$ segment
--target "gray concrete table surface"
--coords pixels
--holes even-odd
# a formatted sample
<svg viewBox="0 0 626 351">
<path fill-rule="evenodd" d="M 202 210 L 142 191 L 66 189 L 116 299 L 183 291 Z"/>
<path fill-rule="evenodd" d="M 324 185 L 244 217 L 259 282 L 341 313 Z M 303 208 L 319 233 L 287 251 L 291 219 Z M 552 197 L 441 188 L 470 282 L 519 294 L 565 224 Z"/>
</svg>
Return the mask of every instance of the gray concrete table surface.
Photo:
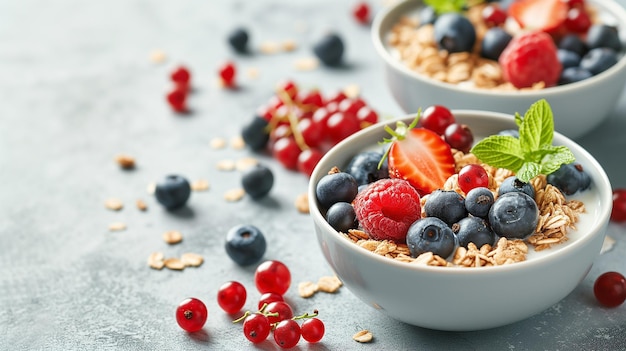
<svg viewBox="0 0 626 351">
<path fill-rule="evenodd" d="M 575 291 L 545 312 L 518 323 L 496 329 L 465 333 L 427 330 L 394 321 L 361 302 L 345 288 L 333 295 L 319 294 L 307 300 L 297 296 L 296 283 L 333 274 L 318 248 L 310 218 L 294 210 L 294 197 L 306 191 L 307 177 L 283 169 L 272 158 L 230 148 L 215 151 L 208 145 L 213 138 L 234 138 L 258 106 L 268 99 L 279 80 L 291 79 L 304 88 L 319 87 L 326 95 L 352 84 L 360 86 L 362 96 L 383 115 L 396 116 L 402 114 L 385 87 L 382 65 L 370 43 L 369 27 L 357 24 L 349 14 L 354 1 L 298 1 L 276 0 L 251 1 L 143 0 L 79 1 L 0 0 L 0 350 L 67 350 L 118 349 L 141 350 L 278 350 L 271 340 L 255 347 L 219 308 L 215 298 L 218 287 L 228 280 L 239 280 L 249 289 L 248 309 L 253 309 L 259 296 L 252 283 L 253 268 L 240 268 L 227 257 L 222 245 L 226 231 L 236 224 L 255 224 L 265 232 L 269 243 L 266 259 L 280 259 L 291 268 L 293 284 L 286 296 L 299 314 L 317 309 L 328 330 L 321 344 L 298 343 L 301 350 L 436 350 L 440 349 L 497 350 L 620 349 L 626 342 L 626 305 L 616 309 L 600 309 L 591 294 L 594 278 L 606 270 L 626 271 L 626 242 L 623 225 L 610 224 L 609 233 L 617 242 L 613 250 L 599 257 L 589 274 Z M 622 150 L 626 147 L 626 95 L 609 119 L 598 128 L 578 140 L 604 165 L 614 187 L 626 187 L 626 169 Z M 255 156 L 272 168 L 277 179 L 269 198 L 256 202 L 246 198 L 234 203 L 225 203 L 223 192 L 239 186 L 239 174 L 216 170 L 217 161 Z M 147 185 L 172 172 L 211 182 L 209 191 L 193 193 L 186 209 L 173 212 L 164 211 L 146 191 Z M 311 43 L 327 30 L 337 30 L 347 42 L 346 68 L 296 71 L 294 61 L 311 55 Z M 182 117 L 171 112 L 164 100 L 170 70 L 181 62 L 191 69 L 194 90 L 188 102 L 194 113 Z M 254 49 L 264 42 L 295 41 L 295 51 L 244 56 L 234 54 L 225 43 L 226 34 L 238 24 L 249 28 Z M 200 297 L 209 307 L 209 318 L 202 332 L 188 335 L 175 324 L 174 307 L 187 296 Z M 204 265 L 182 271 L 151 270 L 145 260 L 152 251 L 162 251 L 169 257 L 192 251 L 205 256 Z M 217 67 L 229 58 L 237 64 L 239 89 L 232 91 L 216 87 Z M 112 159 L 119 153 L 136 156 L 137 169 L 122 172 Z M 166 230 L 180 230 L 185 238 L 179 245 L 167 246 L 160 237 Z M 350 337 L 360 329 L 372 330 L 375 340 L 370 344 L 358 344 Z M 104 208 L 105 198 L 120 198 L 126 207 L 117 213 Z M 158 65 L 148 58 L 155 49 L 166 53 L 167 61 Z M 127 223 L 126 231 L 108 232 L 108 225 L 113 222 Z M 146 212 L 137 211 L 133 201 L 140 198 L 149 204 Z M 384 1 L 369 1 L 376 12 Z M 248 74 L 256 69 L 256 79 Z"/>
</svg>

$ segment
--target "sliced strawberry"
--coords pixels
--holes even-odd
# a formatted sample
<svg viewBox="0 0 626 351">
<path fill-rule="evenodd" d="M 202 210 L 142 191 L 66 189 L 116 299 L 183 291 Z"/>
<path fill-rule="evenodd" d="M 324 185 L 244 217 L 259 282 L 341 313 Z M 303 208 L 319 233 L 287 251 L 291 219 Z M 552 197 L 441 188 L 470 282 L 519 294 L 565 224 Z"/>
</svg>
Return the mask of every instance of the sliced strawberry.
<svg viewBox="0 0 626 351">
<path fill-rule="evenodd" d="M 562 0 L 516 0 L 509 6 L 508 13 L 522 28 L 546 32 L 553 35 L 557 35 L 564 28 L 564 24 L 567 18 L 568 6 L 566 2 Z"/>
<path fill-rule="evenodd" d="M 437 134 L 429 130 L 422 128 L 414 128 L 407 131 L 403 138 L 399 138 L 392 142 L 388 155 L 389 173 L 392 178 L 398 178 L 407 180 L 422 195 L 428 194 L 437 189 L 442 188 L 447 179 L 454 174 L 454 159 L 449 145 Z"/>
</svg>

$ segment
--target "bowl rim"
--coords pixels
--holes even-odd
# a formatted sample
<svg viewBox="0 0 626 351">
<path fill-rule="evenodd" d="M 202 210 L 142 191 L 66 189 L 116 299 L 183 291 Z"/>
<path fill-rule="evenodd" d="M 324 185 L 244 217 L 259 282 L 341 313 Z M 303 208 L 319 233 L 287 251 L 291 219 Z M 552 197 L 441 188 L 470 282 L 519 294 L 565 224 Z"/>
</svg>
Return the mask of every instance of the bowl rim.
<svg viewBox="0 0 626 351">
<path fill-rule="evenodd" d="M 515 90 L 497 90 L 462 87 L 457 84 L 438 81 L 410 69 L 397 59 L 392 56 L 384 42 L 387 32 L 383 32 L 383 25 L 390 16 L 394 15 L 406 6 L 415 6 L 419 1 L 403 0 L 381 10 L 374 18 L 371 28 L 371 36 L 376 51 L 386 64 L 408 77 L 415 79 L 425 84 L 429 84 L 448 91 L 478 96 L 509 97 L 521 96 L 529 98 L 546 98 L 581 88 L 588 88 L 601 83 L 604 79 L 612 76 L 626 68 L 626 54 L 622 54 L 617 63 L 605 71 L 584 80 L 568 84 L 555 86 L 539 89 Z M 613 0 L 589 0 L 595 5 L 599 5 L 612 14 L 626 29 L 626 9 Z M 626 44 L 622 41 L 625 49 Z"/>
<path fill-rule="evenodd" d="M 567 143 L 573 152 L 582 156 L 596 171 L 599 177 L 594 179 L 592 184 L 596 184 L 595 188 L 608 190 L 598 195 L 601 206 L 595 225 L 591 228 L 588 233 L 566 246 L 535 259 L 505 265 L 481 267 L 477 267 L 470 269 L 461 266 L 441 267 L 422 265 L 416 265 L 391 259 L 374 253 L 358 246 L 348 239 L 341 235 L 326 221 L 318 207 L 316 199 L 315 185 L 328 170 L 320 167 L 340 149 L 358 139 L 367 138 L 379 133 L 385 125 L 391 125 L 400 120 L 409 122 L 415 117 L 411 115 L 404 115 L 403 117 L 399 117 L 377 123 L 362 130 L 350 136 L 339 143 L 325 154 L 314 170 L 310 178 L 308 190 L 310 213 L 313 218 L 314 223 L 330 234 L 331 239 L 343 248 L 382 264 L 387 264 L 403 270 L 414 271 L 418 273 L 454 275 L 463 274 L 483 275 L 486 271 L 490 274 L 497 272 L 514 272 L 520 270 L 528 270 L 555 260 L 576 250 L 599 235 L 606 236 L 606 226 L 609 220 L 612 206 L 612 194 L 610 181 L 605 171 L 599 163 L 592 155 L 576 142 L 557 132 L 554 132 L 554 144 L 560 144 Z M 513 116 L 508 114 L 481 110 L 453 109 L 451 113 L 462 118 L 471 118 L 476 117 L 496 119 L 501 123 L 505 122 L 514 126 Z"/>
</svg>

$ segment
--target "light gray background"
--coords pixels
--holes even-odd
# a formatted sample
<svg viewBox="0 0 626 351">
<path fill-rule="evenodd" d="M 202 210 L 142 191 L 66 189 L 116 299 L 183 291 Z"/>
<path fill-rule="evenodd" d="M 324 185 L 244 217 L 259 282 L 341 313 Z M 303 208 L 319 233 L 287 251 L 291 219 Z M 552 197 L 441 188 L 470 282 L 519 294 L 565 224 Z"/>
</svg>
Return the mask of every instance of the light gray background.
<svg viewBox="0 0 626 351">
<path fill-rule="evenodd" d="M 290 267 L 294 283 L 286 296 L 299 314 L 318 308 L 328 331 L 322 343 L 312 346 L 301 340 L 298 350 L 435 350 L 439 349 L 496 350 L 621 349 L 626 341 L 626 306 L 611 310 L 599 308 L 592 295 L 592 282 L 602 272 L 614 269 L 626 274 L 626 240 L 623 226 L 611 224 L 608 234 L 618 240 L 614 250 L 598 258 L 589 275 L 571 295 L 541 314 L 514 325 L 486 331 L 459 333 L 432 331 L 396 322 L 362 303 L 345 288 L 335 295 L 319 294 L 307 301 L 298 297 L 295 284 L 332 274 L 317 246 L 310 217 L 295 212 L 293 200 L 307 189 L 307 177 L 284 170 L 272 158 L 259 157 L 275 171 L 276 183 L 270 197 L 257 203 L 249 199 L 227 204 L 221 197 L 226 190 L 239 186 L 239 174 L 216 171 L 215 164 L 221 159 L 236 159 L 253 155 L 248 151 L 210 149 L 209 141 L 216 137 L 233 138 L 259 105 L 268 99 L 277 82 L 289 77 L 305 88 L 319 87 L 327 94 L 357 83 L 368 103 L 384 115 L 402 115 L 385 87 L 382 66 L 370 43 L 369 27 L 356 24 L 349 12 L 354 1 L 286 1 L 115 0 L 103 1 L 60 0 L 0 0 L 0 350 L 46 349 L 51 350 L 122 349 L 155 350 L 197 349 L 230 350 L 255 349 L 217 305 L 214 297 L 221 282 L 239 280 L 249 288 L 248 308 L 253 309 L 259 296 L 252 283 L 253 270 L 239 268 L 224 254 L 223 241 L 227 229 L 242 222 L 256 225 L 264 231 L 270 244 L 265 258 L 282 260 Z M 626 97 L 622 98 L 613 115 L 595 131 L 578 140 L 602 163 L 615 187 L 626 187 L 626 168 L 624 164 Z M 211 181 L 209 192 L 193 194 L 186 209 L 172 213 L 163 210 L 146 191 L 146 185 L 170 173 Z M 299 72 L 292 67 L 297 59 L 310 56 L 312 41 L 329 28 L 336 30 L 347 40 L 346 68 Z M 254 48 L 266 41 L 296 40 L 298 47 L 294 52 L 265 55 L 237 56 L 224 44 L 228 31 L 241 23 L 249 28 Z M 164 101 L 170 69 L 181 62 L 192 69 L 194 91 L 188 102 L 194 113 L 184 117 L 172 114 Z M 202 298 L 209 308 L 209 319 L 202 333 L 189 336 L 175 324 L 174 307 L 187 295 Z M 172 256 L 191 251 L 202 254 L 206 261 L 201 267 L 180 272 L 150 270 L 145 261 L 153 250 Z M 237 62 L 239 90 L 226 92 L 215 85 L 217 67 L 229 58 Z M 136 156 L 138 168 L 125 173 L 112 160 L 120 152 Z M 185 240 L 177 246 L 166 246 L 160 234 L 173 228 L 182 231 Z M 376 335 L 372 344 L 357 344 L 350 337 L 360 329 L 369 329 Z M 107 211 L 102 203 L 111 196 L 121 198 L 127 206 L 120 212 Z M 156 48 L 166 53 L 169 61 L 159 65 L 150 62 L 149 55 Z M 125 222 L 129 228 L 122 232 L 108 232 L 108 224 L 116 221 Z M 134 207 L 134 200 L 142 198 L 151 206 L 145 214 Z M 248 78 L 245 71 L 255 68 L 260 73 L 257 79 Z M 278 348 L 269 340 L 258 348 L 271 351 Z M 384 1 L 370 1 L 376 11 Z"/>
</svg>

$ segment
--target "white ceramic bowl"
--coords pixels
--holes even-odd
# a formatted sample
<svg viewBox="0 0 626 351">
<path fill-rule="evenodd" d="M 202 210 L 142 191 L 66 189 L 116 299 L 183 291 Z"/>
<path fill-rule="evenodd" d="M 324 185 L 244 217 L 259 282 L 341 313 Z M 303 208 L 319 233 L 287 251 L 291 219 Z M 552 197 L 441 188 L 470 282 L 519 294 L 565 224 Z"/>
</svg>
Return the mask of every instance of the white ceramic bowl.
<svg viewBox="0 0 626 351">
<path fill-rule="evenodd" d="M 423 1 L 401 1 L 380 12 L 373 21 L 372 30 L 372 39 L 377 52 L 385 64 L 386 81 L 394 98 L 403 110 L 408 113 L 415 113 L 420 107 L 424 108 L 430 105 L 441 104 L 453 109 L 463 109 L 486 110 L 512 114 L 518 112 L 523 115 L 531 104 L 544 97 L 550 104 L 555 114 L 555 129 L 570 138 L 576 138 L 592 130 L 614 111 L 617 102 L 624 88 L 626 77 L 626 58 L 622 57 L 616 65 L 592 78 L 576 83 L 533 91 L 497 91 L 482 89 L 472 89 L 431 79 L 408 68 L 394 56 L 386 41 L 389 31 L 402 16 L 413 14 L 423 5 Z M 626 11 L 622 6 L 611 0 L 589 0 L 586 2 L 598 8 L 604 22 L 618 27 L 622 41 L 626 44 Z"/>
<path fill-rule="evenodd" d="M 569 233 L 569 241 L 547 250 L 535 252 L 531 247 L 526 261 L 508 265 L 478 268 L 421 266 L 397 261 L 375 254 L 360 247 L 334 230 L 326 221 L 316 201 L 315 184 L 334 166 L 344 167 L 354 155 L 361 151 L 378 147 L 377 142 L 387 135 L 383 128 L 385 124 L 396 126 L 394 121 L 371 126 L 344 140 L 329 151 L 318 164 L 311 177 L 308 193 L 310 210 L 319 244 L 328 263 L 347 288 L 367 304 L 396 319 L 411 324 L 432 329 L 456 331 L 476 330 L 496 327 L 522 320 L 546 309 L 568 295 L 587 274 L 602 245 L 612 206 L 612 190 L 606 174 L 594 158 L 581 147 L 561 134 L 555 133 L 554 144 L 567 145 L 592 179 L 592 187 L 578 196 L 585 204 L 587 213 L 582 214 L 575 230 Z M 465 110 L 452 110 L 457 120 L 471 126 L 477 140 L 502 130 L 515 127 L 513 119 L 506 114 Z M 408 124 L 414 117 L 404 118 Z"/>
</svg>

